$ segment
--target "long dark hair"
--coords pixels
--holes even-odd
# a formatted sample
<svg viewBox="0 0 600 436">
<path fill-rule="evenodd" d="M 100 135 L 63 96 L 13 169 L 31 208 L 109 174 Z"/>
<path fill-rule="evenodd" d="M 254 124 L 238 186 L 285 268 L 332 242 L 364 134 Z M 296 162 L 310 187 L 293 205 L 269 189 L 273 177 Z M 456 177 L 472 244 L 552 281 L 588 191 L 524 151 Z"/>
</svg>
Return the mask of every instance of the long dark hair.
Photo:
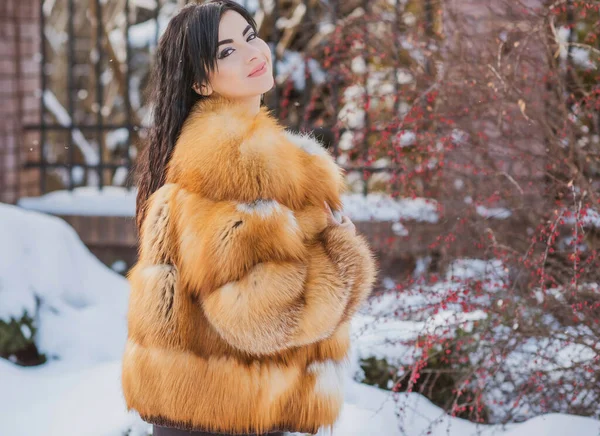
<svg viewBox="0 0 600 436">
<path fill-rule="evenodd" d="M 237 12 L 256 30 L 255 20 L 247 10 L 233 0 L 211 0 L 200 4 L 192 4 L 183 8 L 170 21 L 158 44 L 155 63 L 150 82 L 150 101 L 153 112 L 153 122 L 150 129 L 147 143 L 137 158 L 134 171 L 138 190 L 136 202 L 136 225 L 140 231 L 145 216 L 147 199 L 165 183 L 166 170 L 182 126 L 194 104 L 205 97 L 199 95 L 191 87 L 195 84 L 206 84 L 210 75 L 217 67 L 218 30 L 221 17 L 228 9 Z"/>
</svg>

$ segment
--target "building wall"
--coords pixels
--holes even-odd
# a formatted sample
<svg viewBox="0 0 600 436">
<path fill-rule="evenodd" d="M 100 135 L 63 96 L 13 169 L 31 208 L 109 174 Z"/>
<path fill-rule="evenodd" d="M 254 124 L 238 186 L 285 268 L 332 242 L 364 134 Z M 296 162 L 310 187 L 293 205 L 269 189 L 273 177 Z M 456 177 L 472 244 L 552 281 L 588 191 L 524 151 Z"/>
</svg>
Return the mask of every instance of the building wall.
<svg viewBox="0 0 600 436">
<path fill-rule="evenodd" d="M 39 24 L 40 4 L 39 0 L 1 0 L 0 5 L 0 202 L 15 203 L 20 196 L 29 195 L 38 195 L 39 177 L 36 170 L 19 170 L 30 154 L 39 153 L 38 132 L 25 133 L 23 126 L 39 123 L 39 96 L 35 94 L 39 87 L 40 31 Z"/>
</svg>

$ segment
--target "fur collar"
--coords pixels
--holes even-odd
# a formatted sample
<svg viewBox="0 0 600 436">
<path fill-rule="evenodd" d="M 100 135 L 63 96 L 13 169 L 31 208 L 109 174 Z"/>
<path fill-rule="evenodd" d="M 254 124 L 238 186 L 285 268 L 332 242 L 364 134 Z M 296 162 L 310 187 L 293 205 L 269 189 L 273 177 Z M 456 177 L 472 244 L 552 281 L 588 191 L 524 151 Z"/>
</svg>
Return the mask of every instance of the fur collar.
<svg viewBox="0 0 600 436">
<path fill-rule="evenodd" d="M 267 108 L 262 107 L 256 116 L 248 115 L 238 104 L 220 97 L 211 97 L 197 103 L 186 120 L 176 144 L 168 167 L 166 183 L 176 183 L 185 189 L 216 201 L 228 200 L 247 203 L 263 200 L 274 200 L 294 210 L 310 205 L 321 206 L 325 200 L 335 209 L 342 209 L 340 194 L 345 188 L 342 171 L 327 150 L 310 134 L 298 134 L 288 131 L 272 116 Z"/>
</svg>

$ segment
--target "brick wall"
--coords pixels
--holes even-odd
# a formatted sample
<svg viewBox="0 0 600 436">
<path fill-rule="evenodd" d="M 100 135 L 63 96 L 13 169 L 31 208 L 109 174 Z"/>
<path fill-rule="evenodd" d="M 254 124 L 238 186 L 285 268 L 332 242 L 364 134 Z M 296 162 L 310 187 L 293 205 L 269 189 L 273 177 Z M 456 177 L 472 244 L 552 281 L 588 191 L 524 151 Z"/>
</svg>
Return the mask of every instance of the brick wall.
<svg viewBox="0 0 600 436">
<path fill-rule="evenodd" d="M 21 169 L 29 154 L 39 153 L 38 133 L 24 134 L 23 125 L 39 123 L 39 97 L 36 93 L 39 88 L 39 72 L 40 44 L 39 13 L 40 5 L 39 0 L 0 0 L 0 202 L 13 203 L 22 195 L 38 195 L 38 172 L 34 170 L 25 170 Z"/>
</svg>

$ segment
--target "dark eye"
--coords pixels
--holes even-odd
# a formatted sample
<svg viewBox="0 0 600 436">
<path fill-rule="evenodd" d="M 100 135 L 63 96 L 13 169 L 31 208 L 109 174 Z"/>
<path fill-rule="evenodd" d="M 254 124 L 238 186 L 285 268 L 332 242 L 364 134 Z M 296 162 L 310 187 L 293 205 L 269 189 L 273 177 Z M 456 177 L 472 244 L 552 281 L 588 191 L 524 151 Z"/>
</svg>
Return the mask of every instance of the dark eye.
<svg viewBox="0 0 600 436">
<path fill-rule="evenodd" d="M 219 56 L 219 59 L 222 59 L 228 56 L 231 52 L 229 50 L 233 51 L 235 49 L 231 48 L 227 48 L 222 51 Z"/>
<path fill-rule="evenodd" d="M 222 59 L 230 55 L 233 50 L 234 52 L 234 49 L 232 48 L 227 48 L 222 51 L 219 56 L 219 59 Z M 248 36 L 247 42 L 248 41 L 258 38 L 257 37 L 259 36 L 254 32 Z"/>
</svg>

